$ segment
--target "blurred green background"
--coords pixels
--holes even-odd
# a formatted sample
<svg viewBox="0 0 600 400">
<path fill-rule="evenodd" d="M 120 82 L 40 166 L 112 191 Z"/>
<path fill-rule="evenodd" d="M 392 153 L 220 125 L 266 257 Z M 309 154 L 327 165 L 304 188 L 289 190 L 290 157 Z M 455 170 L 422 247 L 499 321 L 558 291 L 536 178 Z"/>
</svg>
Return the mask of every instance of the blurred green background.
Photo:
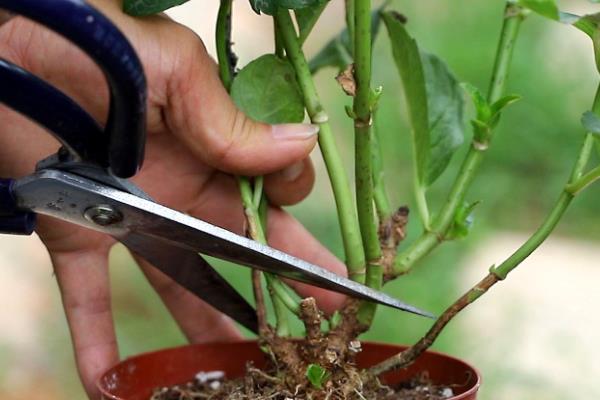
<svg viewBox="0 0 600 400">
<path fill-rule="evenodd" d="M 598 80 L 590 41 L 573 28 L 531 16 L 523 25 L 517 45 L 507 92 L 523 95 L 523 99 L 505 112 L 479 176 L 468 196 L 469 201 L 481 200 L 472 232 L 466 240 L 445 244 L 410 274 L 387 286 L 388 292 L 423 308 L 439 313 L 476 280 L 464 278 L 465 258 L 477 250 L 497 232 L 531 232 L 552 205 L 566 180 L 583 136 L 579 116 L 590 107 Z M 442 57 L 460 80 L 487 90 L 505 3 L 500 0 L 459 0 L 442 2 L 434 0 L 396 0 L 389 6 L 407 15 L 409 29 L 423 48 Z M 7 399 L 84 398 L 73 366 L 68 333 L 60 309 L 57 292 L 46 275 L 38 276 L 48 300 L 36 326 L 37 349 L 26 363 L 18 349 L 0 338 L 0 394 Z M 121 248 L 112 253 L 113 302 L 121 354 L 126 356 L 150 350 L 183 344 L 185 340 L 157 298 Z M 374 84 L 384 86 L 378 121 L 383 143 L 388 188 L 394 205 L 412 205 L 409 131 L 399 79 L 390 54 L 388 42 L 383 28 L 375 47 Z M 485 348 L 472 350 L 470 340 L 486 331 L 486 326 L 466 326 L 462 316 L 451 324 L 435 345 L 437 349 L 480 362 L 477 366 L 485 373 L 482 399 L 519 398 L 498 394 L 509 384 L 524 398 L 581 398 L 563 391 L 534 373 L 513 375 L 519 366 L 503 364 L 500 359 L 490 363 L 477 355 L 486 352 Z M 319 154 L 313 155 L 320 176 L 314 191 L 305 202 L 290 209 L 315 235 L 337 254 L 341 255 L 341 244 L 332 199 Z M 558 235 L 597 244 L 600 236 L 600 188 L 599 184 L 576 200 L 558 230 Z M 270 49 L 263 44 L 271 31 L 269 18 L 253 16 L 244 0 L 236 4 L 235 46 L 243 65 L 256 56 Z M 349 102 L 332 78 L 337 71 L 328 68 L 317 75 L 317 83 L 334 125 L 340 148 L 351 172 L 352 143 L 351 124 L 342 107 Z M 373 328 L 364 339 L 411 344 L 427 330 L 429 321 L 380 308 Z M 172 11 L 173 18 L 196 28 L 212 50 L 211 24 L 217 5 L 196 0 Z M 314 54 L 324 42 L 342 27 L 342 1 L 334 0 L 306 45 L 309 54 Z M 434 208 L 441 203 L 469 141 L 467 137 L 466 144 L 431 192 L 430 202 Z M 221 270 L 247 295 L 250 289 L 247 272 L 222 265 Z M 600 8 L 586 1 L 562 1 L 563 9 L 583 14 Z M 520 333 L 516 330 L 494 332 L 509 345 Z M 420 233 L 417 217 L 413 215 L 406 244 Z M 567 336 L 558 346 L 568 353 L 574 339 Z M 474 277 L 483 276 L 490 265 L 478 265 Z M 586 388 L 587 398 L 599 398 L 600 390 Z M 495 313 L 476 305 L 466 313 Z M 539 362 L 561 362 L 555 358 L 547 360 L 539 353 Z M 502 297 L 502 286 L 489 295 Z M 544 304 L 533 304 L 529 307 L 544 307 Z M 40 386 L 45 394 L 38 396 Z M 10 318 L 1 324 L 11 324 Z"/>
</svg>

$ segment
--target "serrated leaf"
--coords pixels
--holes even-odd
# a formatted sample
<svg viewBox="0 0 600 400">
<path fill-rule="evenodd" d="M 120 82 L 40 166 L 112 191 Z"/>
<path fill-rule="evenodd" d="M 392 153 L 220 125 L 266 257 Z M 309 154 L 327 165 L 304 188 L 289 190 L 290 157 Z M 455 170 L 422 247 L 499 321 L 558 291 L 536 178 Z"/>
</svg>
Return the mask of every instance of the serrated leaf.
<svg viewBox="0 0 600 400">
<path fill-rule="evenodd" d="M 460 85 L 442 61 L 434 55 L 420 51 L 416 41 L 406 32 L 403 19 L 393 12 L 386 12 L 382 14 L 390 37 L 394 58 L 402 80 L 412 127 L 415 166 L 420 184 L 424 187 L 431 185 L 444 171 L 456 149 L 461 145 L 464 136 L 463 109 L 464 102 Z"/>
<path fill-rule="evenodd" d="M 459 207 L 455 215 L 453 223 L 446 237 L 450 240 L 461 239 L 466 237 L 469 233 L 474 221 L 474 211 L 475 207 L 479 204 L 479 202 L 475 202 L 470 204 L 464 203 Z"/>
<path fill-rule="evenodd" d="M 171 8 L 185 3 L 190 0 L 123 0 L 123 9 L 125 13 L 134 16 L 146 16 L 159 13 Z"/>
<path fill-rule="evenodd" d="M 343 70 L 349 64 L 353 63 L 352 55 L 353 51 L 347 28 L 333 38 L 310 60 L 309 65 L 310 69 L 313 74 L 322 68 L 331 66 Z M 387 4 L 383 5 L 371 13 L 371 33 L 372 43 L 376 39 L 381 23 L 381 12 Z"/>
<path fill-rule="evenodd" d="M 560 13 L 555 1 L 556 0 L 518 0 L 518 4 L 535 12 L 547 18 L 558 21 L 560 18 Z"/>
<path fill-rule="evenodd" d="M 302 122 L 304 118 L 304 105 L 302 96 L 293 67 L 286 61 L 272 54 L 266 54 L 253 61 L 240 70 L 232 84 L 231 95 L 238 108 L 250 117 L 256 120 L 271 124 L 295 122 Z"/>
<path fill-rule="evenodd" d="M 587 111 L 582 115 L 581 122 L 587 132 L 592 133 L 596 135 L 600 135 L 600 117 L 591 111 Z"/>
<path fill-rule="evenodd" d="M 249 0 L 252 8 L 256 13 L 260 14 L 261 12 L 270 15 L 274 15 L 279 7 L 293 10 L 309 7 L 319 3 L 320 0 Z"/>
<path fill-rule="evenodd" d="M 310 364 L 307 368 L 306 372 L 306 376 L 310 383 L 316 388 L 321 389 L 323 385 L 329 377 L 330 375 L 328 371 L 319 365 L 315 364 Z"/>
</svg>

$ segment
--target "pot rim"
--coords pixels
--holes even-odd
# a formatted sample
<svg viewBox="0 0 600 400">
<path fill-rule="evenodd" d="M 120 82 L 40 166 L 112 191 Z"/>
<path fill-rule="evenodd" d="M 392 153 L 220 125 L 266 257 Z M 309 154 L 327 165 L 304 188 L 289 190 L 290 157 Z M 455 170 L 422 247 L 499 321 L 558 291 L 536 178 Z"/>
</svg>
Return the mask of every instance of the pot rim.
<svg viewBox="0 0 600 400">
<path fill-rule="evenodd" d="M 239 344 L 249 344 L 258 343 L 257 339 L 243 339 L 231 341 L 218 341 L 203 343 L 199 343 L 189 344 L 165 348 L 141 353 L 126 357 L 102 373 L 96 382 L 96 386 L 106 400 L 120 400 L 118 397 L 108 392 L 101 381 L 112 369 L 124 362 L 145 357 L 151 357 L 157 354 L 187 348 L 215 345 L 226 345 L 234 343 Z M 460 363 L 474 371 L 476 380 L 472 387 L 465 392 L 450 398 L 453 400 L 460 400 L 472 395 L 478 391 L 481 385 L 482 377 L 478 369 L 463 359 L 441 352 L 433 350 L 427 350 L 424 354 L 432 354 L 446 358 Z M 408 347 L 407 345 L 396 344 L 377 341 L 361 341 L 362 343 L 376 346 L 389 347 L 404 349 Z"/>
</svg>

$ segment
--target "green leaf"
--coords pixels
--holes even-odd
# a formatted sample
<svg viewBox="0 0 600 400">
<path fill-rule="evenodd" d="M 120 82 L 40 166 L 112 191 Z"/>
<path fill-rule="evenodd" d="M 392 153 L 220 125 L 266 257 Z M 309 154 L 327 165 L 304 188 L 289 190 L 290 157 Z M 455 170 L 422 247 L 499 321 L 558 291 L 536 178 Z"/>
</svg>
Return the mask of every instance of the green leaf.
<svg viewBox="0 0 600 400">
<path fill-rule="evenodd" d="M 402 80 L 413 132 L 413 144 L 415 156 L 415 166 L 420 184 L 424 187 L 431 185 L 444 171 L 457 148 L 462 144 L 464 135 L 463 112 L 464 101 L 460 85 L 442 61 L 434 55 L 420 51 L 416 41 L 409 35 L 404 27 L 404 19 L 393 12 L 382 13 L 390 37 L 394 58 Z"/>
<path fill-rule="evenodd" d="M 477 115 L 477 119 L 482 122 L 488 121 L 492 114 L 492 111 L 487 100 L 485 98 L 479 89 L 473 85 L 465 82 L 461 84 L 461 85 L 465 91 L 469 94 L 472 100 Z"/>
<path fill-rule="evenodd" d="M 250 4 L 252 8 L 256 13 L 260 14 L 261 12 L 270 15 L 274 15 L 279 7 L 293 10 L 300 9 L 312 6 L 320 2 L 320 0 L 250 0 Z"/>
<path fill-rule="evenodd" d="M 333 329 L 338 326 L 341 321 L 342 321 L 342 316 L 341 314 L 337 309 L 331 316 L 329 319 L 330 329 Z"/>
<path fill-rule="evenodd" d="M 600 73 L 600 13 L 597 13 L 583 16 L 562 12 L 560 12 L 554 0 L 518 0 L 518 4 L 552 20 L 560 22 L 565 24 L 572 25 L 588 35 L 592 40 L 594 47 L 596 66 Z"/>
<path fill-rule="evenodd" d="M 475 202 L 470 204 L 465 203 L 459 207 L 455 215 L 453 223 L 448 233 L 447 238 L 450 240 L 459 239 L 463 239 L 468 235 L 473 224 L 474 218 L 474 211 L 475 207 L 479 204 L 479 202 Z"/>
<path fill-rule="evenodd" d="M 315 364 L 310 364 L 307 368 L 306 372 L 306 376 L 311 384 L 317 389 L 321 389 L 324 383 L 326 382 L 330 375 L 328 371 L 319 365 Z"/>
<path fill-rule="evenodd" d="M 493 127 L 498 123 L 501 111 L 505 108 L 519 100 L 521 97 L 517 95 L 508 95 L 500 99 L 490 106 L 487 100 L 478 88 L 468 83 L 463 83 L 462 87 L 470 96 L 473 102 L 477 115 L 475 119 L 471 120 L 474 132 L 474 138 L 477 145 L 487 148 L 487 145 L 491 136 Z"/>
<path fill-rule="evenodd" d="M 171 8 L 185 3 L 190 0 L 123 0 L 123 9 L 125 13 L 134 16 L 145 16 L 159 13 Z"/>
<path fill-rule="evenodd" d="M 347 66 L 353 62 L 352 54 L 353 50 L 348 31 L 349 30 L 345 29 L 333 38 L 310 60 L 309 65 L 310 69 L 313 74 L 322 68 L 332 66 L 342 70 Z M 381 12 L 388 3 L 384 3 L 383 5 L 375 10 L 371 14 L 371 36 L 373 43 L 380 29 L 381 16 Z"/>
<path fill-rule="evenodd" d="M 489 123 L 492 128 L 496 126 L 499 120 L 500 115 L 503 110 L 507 107 L 515 103 L 521 99 L 521 96 L 515 94 L 511 94 L 503 97 L 495 102 L 495 103 L 491 105 L 491 115 L 489 121 Z"/>
<path fill-rule="evenodd" d="M 556 0 L 518 0 L 518 4 L 535 12 L 547 18 L 557 21 L 560 19 L 560 13 L 555 1 Z"/>
<path fill-rule="evenodd" d="M 421 57 L 424 69 L 427 98 L 427 105 L 430 141 L 430 151 L 427 168 L 426 184 L 430 185 L 442 174 L 448 165 L 452 156 L 464 141 L 464 97 L 459 83 L 442 60 L 436 56 L 428 53 L 421 52 Z"/>
<path fill-rule="evenodd" d="M 581 122 L 582 124 L 587 131 L 596 135 L 596 136 L 600 136 L 600 117 L 592 111 L 587 111 L 582 115 Z"/>
<path fill-rule="evenodd" d="M 302 122 L 304 118 L 304 105 L 302 95 L 296 79 L 295 71 L 289 63 L 272 54 L 262 56 L 245 66 L 238 74 L 232 83 L 231 95 L 238 108 L 250 117 L 256 120 L 272 124 L 295 122 Z"/>
<path fill-rule="evenodd" d="M 315 4 L 309 7 L 302 8 L 294 11 L 299 30 L 299 39 L 302 44 L 307 37 L 313 28 L 319 17 L 330 0 L 318 0 Z"/>
</svg>

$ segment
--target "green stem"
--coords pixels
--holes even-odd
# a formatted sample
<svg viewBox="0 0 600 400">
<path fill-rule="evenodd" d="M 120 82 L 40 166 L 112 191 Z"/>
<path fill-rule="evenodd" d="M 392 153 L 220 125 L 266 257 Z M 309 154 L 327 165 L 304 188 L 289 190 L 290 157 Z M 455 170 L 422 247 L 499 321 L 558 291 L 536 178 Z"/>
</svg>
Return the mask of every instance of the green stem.
<svg viewBox="0 0 600 400">
<path fill-rule="evenodd" d="M 433 221 L 429 230 L 424 232 L 418 239 L 402 252 L 397 255 L 394 261 L 394 273 L 398 275 L 406 273 L 422 258 L 429 253 L 443 241 L 445 236 L 452 225 L 456 212 L 464 200 L 466 193 L 476 174 L 483 158 L 487 146 L 476 146 L 474 142 L 465 157 L 459 172 L 447 198 L 441 210 Z M 488 102 L 492 104 L 501 98 L 504 92 L 507 80 L 515 43 L 518 36 L 519 29 L 524 17 L 521 8 L 509 1 L 506 7 L 503 25 L 501 33 L 488 96 Z"/>
<path fill-rule="evenodd" d="M 296 297 L 294 293 L 291 288 L 278 279 L 273 279 L 273 274 L 265 274 L 267 281 L 270 285 L 278 298 L 280 299 L 282 304 L 290 311 L 295 315 L 299 315 L 300 311 L 300 303 Z"/>
<path fill-rule="evenodd" d="M 349 43 L 354 43 L 355 31 L 355 0 L 344 0 L 345 8 L 345 17 L 346 23 L 349 39 Z"/>
<path fill-rule="evenodd" d="M 264 196 L 263 189 L 264 182 L 264 178 L 263 176 L 259 176 L 255 178 L 254 183 L 253 199 L 252 203 L 255 209 L 258 210 L 260 206 L 262 200 Z M 264 223 L 263 226 L 264 228 Z"/>
<path fill-rule="evenodd" d="M 233 80 L 235 67 L 234 63 L 235 57 L 231 51 L 231 22 L 232 0 L 221 0 L 219 9 L 218 11 L 215 35 L 216 35 L 216 44 L 217 56 L 219 63 L 219 72 L 221 80 L 225 88 L 229 91 Z"/>
<path fill-rule="evenodd" d="M 353 109 L 355 116 L 354 122 L 355 140 L 355 184 L 358 219 L 367 262 L 366 285 L 377 289 L 381 288 L 383 277 L 383 269 L 381 265 L 382 253 L 379 238 L 374 206 L 373 171 L 372 161 L 373 133 L 371 74 L 372 59 L 371 16 L 371 0 L 354 0 L 354 24 L 355 28 L 354 37 L 354 76 L 356 84 L 356 93 L 354 97 Z M 366 326 L 371 325 L 377 307 L 371 302 L 362 302 L 357 315 L 360 323 Z"/>
<path fill-rule="evenodd" d="M 521 247 L 499 266 L 490 270 L 500 279 L 504 279 L 507 275 L 544 242 L 557 225 L 569 205 L 575 196 L 566 189 L 561 194 L 556 204 L 542 224 L 538 229 Z M 594 142 L 593 135 L 588 133 L 585 138 L 584 143 L 578 157 L 569 180 L 567 187 L 576 181 L 582 175 L 583 171 L 589 160 Z"/>
<path fill-rule="evenodd" d="M 375 376 L 393 369 L 404 368 L 411 364 L 432 345 L 448 323 L 460 312 L 479 298 L 498 282 L 505 279 L 509 273 L 519 265 L 548 238 L 564 214 L 573 199 L 573 194 L 563 190 L 556 204 L 540 226 L 526 242 L 508 258 L 497 267 L 492 267 L 489 274 L 450 306 L 444 312 L 436 321 L 430 329 L 416 344 L 370 368 L 369 372 Z M 589 160 L 594 140 L 591 134 L 587 134 L 568 183 L 571 183 L 581 175 Z"/>
<path fill-rule="evenodd" d="M 297 313 L 299 308 L 298 302 L 292 298 L 285 289 L 285 285 L 275 276 L 271 274 L 265 273 L 265 279 L 267 283 L 267 287 L 272 301 L 275 313 L 277 333 L 281 335 L 288 335 L 290 330 L 287 315 L 285 311 L 286 308 L 293 312 Z M 249 226 L 249 236 L 253 239 L 263 244 L 267 244 L 266 236 L 261 220 L 258 209 L 259 205 L 255 204 L 255 196 L 252 188 L 249 179 L 245 177 L 237 177 L 240 192 L 244 209 L 245 216 Z"/>
<path fill-rule="evenodd" d="M 221 0 L 216 27 L 216 42 L 220 79 L 229 92 L 232 83 L 235 57 L 231 50 L 231 12 L 232 0 Z M 267 241 L 259 211 L 261 203 L 263 178 L 256 177 L 257 187 L 253 191 L 249 178 L 238 176 L 237 180 L 245 214 L 249 226 L 250 238 L 266 245 Z M 283 283 L 275 286 L 271 283 L 278 280 L 275 276 L 267 277 L 268 287 L 275 311 L 277 333 L 283 335 L 288 335 L 290 330 L 285 309 L 288 293 L 282 289 Z"/>
<path fill-rule="evenodd" d="M 297 36 L 289 11 L 280 9 L 275 17 L 285 45 L 286 52 L 295 70 L 299 84 L 303 93 L 305 105 L 312 122 L 320 125 L 319 144 L 326 166 L 334 195 L 344 246 L 347 266 L 350 278 L 360 282 L 364 280 L 365 268 L 365 257 L 356 213 L 354 207 L 348 179 L 345 170 L 342 160 L 338 152 L 331 127 L 328 121 L 328 117 L 323 108 L 317 93 L 311 73 Z"/>
<path fill-rule="evenodd" d="M 431 228 L 431 219 L 430 215 L 429 208 L 426 196 L 426 189 L 419 180 L 416 173 L 413 179 L 413 189 L 415 193 L 415 197 L 416 205 L 419 215 L 421 221 L 423 225 L 425 232 L 429 231 Z M 417 170 L 416 168 L 412 169 L 416 172 Z"/>
<path fill-rule="evenodd" d="M 600 179 L 600 166 L 597 166 L 579 179 L 566 187 L 566 191 L 575 196 L 576 195 L 599 179 Z"/>
<path fill-rule="evenodd" d="M 374 191 L 373 196 L 380 224 L 385 221 L 391 218 L 392 212 L 385 184 L 383 163 L 383 159 L 381 143 L 379 136 L 379 131 L 376 122 L 373 126 L 372 145 L 372 158 L 373 180 Z M 374 110 L 374 120 L 377 121 L 377 112 Z"/>
<path fill-rule="evenodd" d="M 275 53 L 278 57 L 282 59 L 285 57 L 285 53 L 284 46 L 282 42 L 281 35 L 274 20 L 273 19 L 273 24 L 275 43 Z"/>
<path fill-rule="evenodd" d="M 377 224 L 375 219 L 373 185 L 372 158 L 372 134 L 371 71 L 372 50 L 371 45 L 371 0 L 354 0 L 355 31 L 354 52 L 355 56 L 354 71 L 356 86 L 356 94 L 354 98 L 353 110 L 355 115 L 354 125 L 355 137 L 355 161 L 356 191 L 358 218 L 368 266 L 380 262 L 381 252 L 377 230 Z"/>
</svg>

